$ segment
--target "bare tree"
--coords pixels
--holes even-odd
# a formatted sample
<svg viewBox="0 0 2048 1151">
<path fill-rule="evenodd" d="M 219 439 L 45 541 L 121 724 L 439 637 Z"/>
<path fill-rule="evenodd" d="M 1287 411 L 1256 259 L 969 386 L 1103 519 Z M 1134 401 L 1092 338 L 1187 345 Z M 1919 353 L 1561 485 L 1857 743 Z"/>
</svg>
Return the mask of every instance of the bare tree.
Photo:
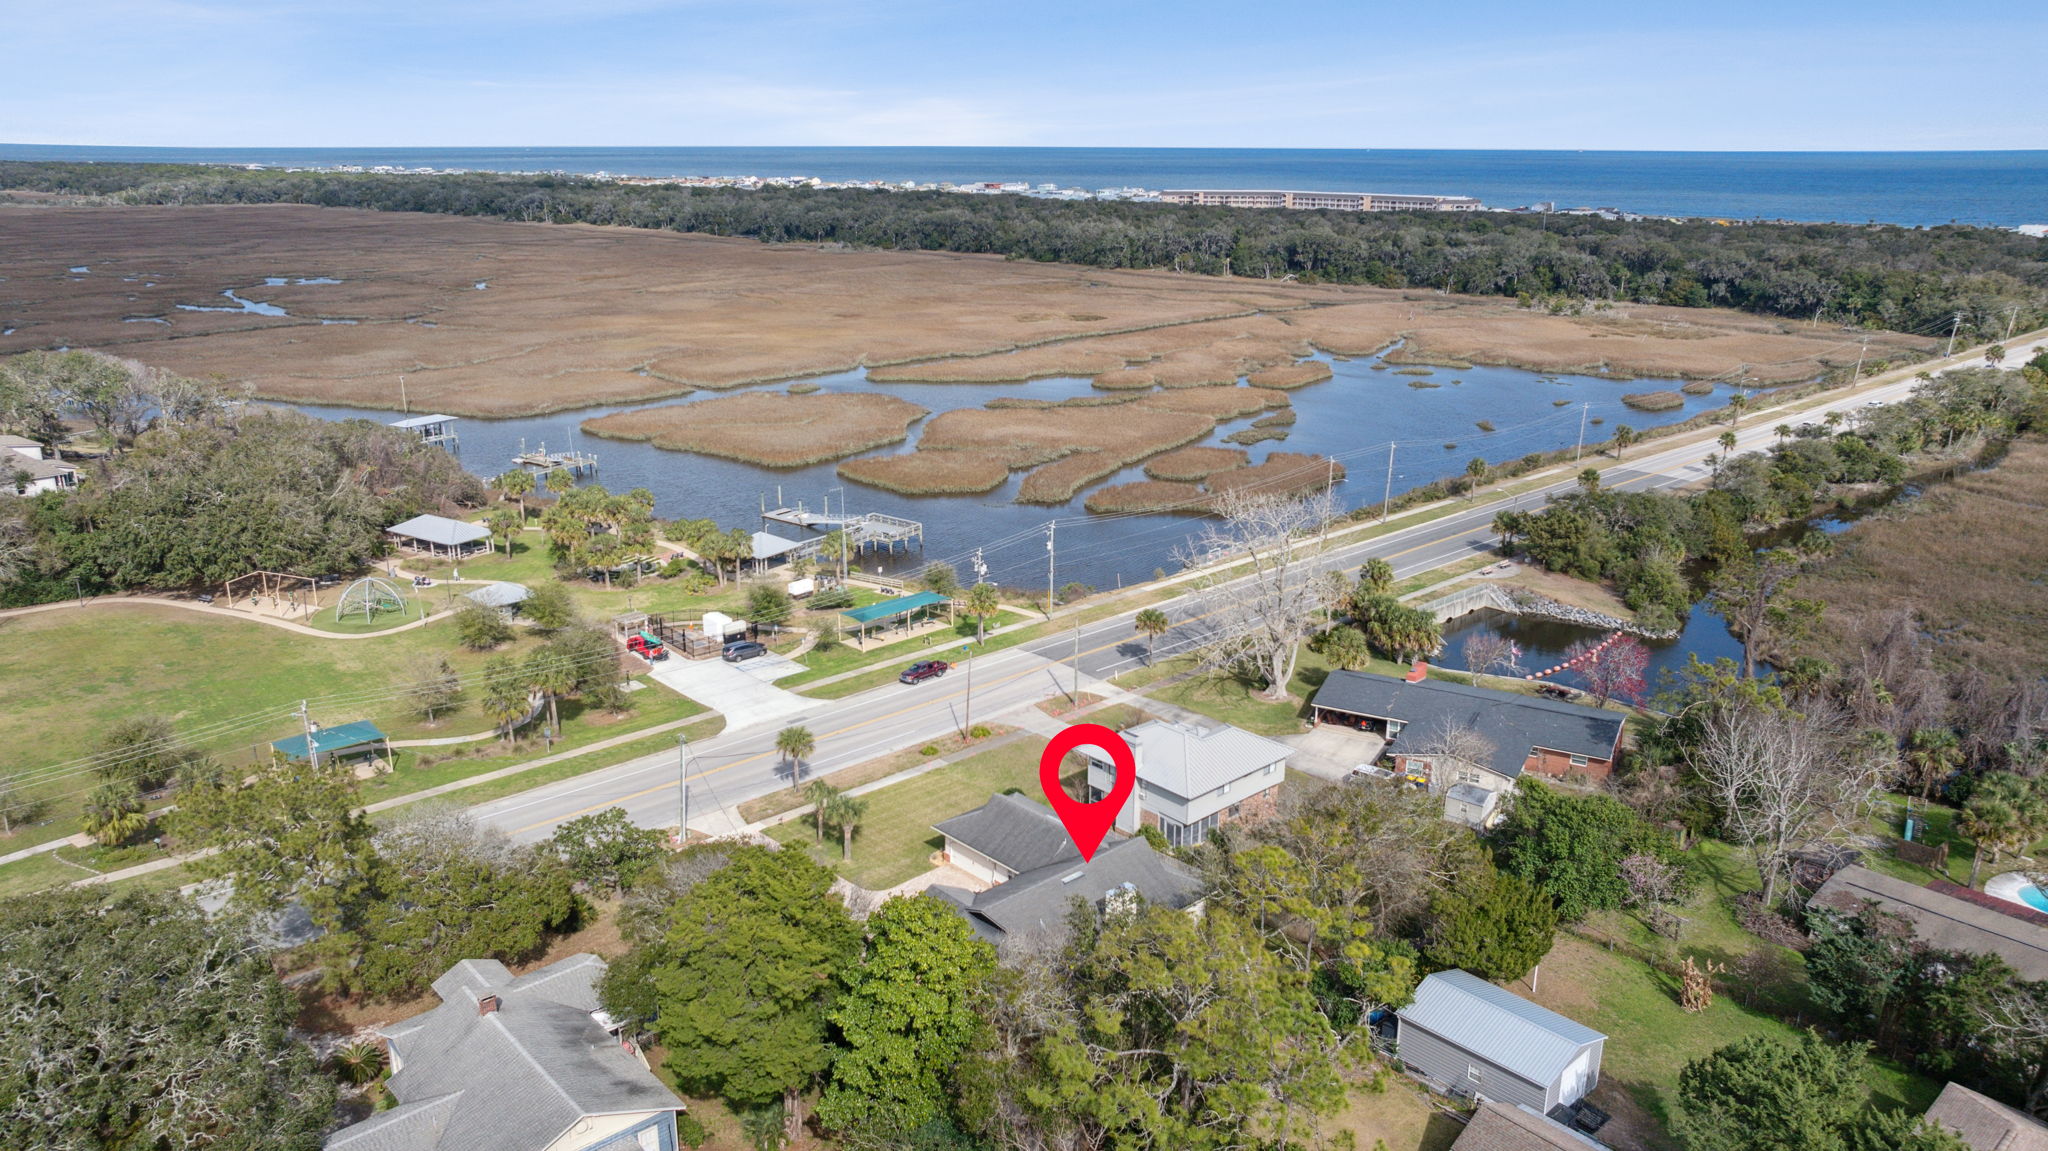
<svg viewBox="0 0 2048 1151">
<path fill-rule="evenodd" d="M 1731 840 L 1751 848 L 1763 887 L 1763 906 L 1773 906 L 1794 852 L 1813 844 L 1839 840 L 1860 827 L 1879 789 L 1884 764 L 1872 754 L 1872 745 L 1855 737 L 1844 711 L 1825 701 L 1802 701 L 1803 711 L 1776 705 L 1752 697 L 1736 696 L 1716 707 L 1703 721 L 1703 736 L 1689 759 L 1717 808 L 1724 831 Z"/>
<path fill-rule="evenodd" d="M 1477 679 L 1493 673 L 1507 678 L 1521 671 L 1519 660 L 1521 652 L 1518 646 L 1505 635 L 1489 631 L 1480 631 L 1472 634 L 1463 644 L 1462 653 L 1467 669 Z"/>
<path fill-rule="evenodd" d="M 1455 782 L 1447 772 L 1439 773 L 1433 770 L 1438 765 L 1458 765 L 1470 767 L 1490 767 L 1498 750 L 1497 746 L 1470 726 L 1446 717 L 1441 719 L 1412 739 L 1401 753 L 1407 756 L 1426 758 L 1432 762 L 1434 782 L 1440 786 Z"/>
<path fill-rule="evenodd" d="M 1262 698 L 1286 700 L 1301 644 L 1319 629 L 1334 602 L 1331 583 L 1317 576 L 1305 546 L 1333 513 L 1334 503 L 1328 490 L 1305 497 L 1231 490 L 1216 496 L 1215 505 L 1221 520 L 1210 523 L 1181 558 L 1191 567 L 1195 557 L 1225 550 L 1246 555 L 1251 573 L 1235 578 L 1210 578 L 1196 586 L 1209 632 L 1200 654 L 1205 666 L 1247 674 L 1263 685 Z"/>
<path fill-rule="evenodd" d="M 1985 1042 L 1996 1051 L 2019 1064 L 2023 1070 L 2026 1084 L 2025 1111 L 2039 1115 L 2048 1101 L 2048 992 L 2041 983 L 2015 983 L 1994 993 L 1989 1006 L 1978 1011 Z"/>
<path fill-rule="evenodd" d="M 1678 917 L 1670 911 L 1668 905 L 1678 901 L 1683 891 L 1683 875 L 1679 867 L 1648 853 L 1637 853 L 1620 861 L 1621 876 L 1628 892 L 1627 903 L 1642 910 L 1648 924 L 1654 932 L 1676 939 L 1678 933 Z"/>
</svg>

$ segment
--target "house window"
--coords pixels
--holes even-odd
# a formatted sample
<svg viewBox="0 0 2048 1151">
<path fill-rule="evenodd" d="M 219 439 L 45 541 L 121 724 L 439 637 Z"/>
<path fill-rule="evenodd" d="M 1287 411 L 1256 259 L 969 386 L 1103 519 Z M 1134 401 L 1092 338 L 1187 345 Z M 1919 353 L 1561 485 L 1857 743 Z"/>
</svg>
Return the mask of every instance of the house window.
<svg viewBox="0 0 2048 1151">
<path fill-rule="evenodd" d="M 1225 782 L 1218 790 L 1218 794 L 1227 796 L 1230 792 L 1231 786 L 1230 782 Z"/>
<path fill-rule="evenodd" d="M 1273 775 L 1277 769 L 1277 764 L 1267 764 L 1262 770 L 1262 775 Z"/>
<path fill-rule="evenodd" d="M 1588 765 L 1588 757 L 1581 754 L 1575 754 L 1570 756 L 1570 765 L 1577 767 L 1583 767 Z"/>
<path fill-rule="evenodd" d="M 1192 824 L 1183 824 L 1165 817 L 1160 817 L 1160 828 L 1170 846 L 1179 847 L 1198 845 L 1204 841 L 1208 833 L 1220 824 L 1220 812 L 1212 814 Z"/>
</svg>

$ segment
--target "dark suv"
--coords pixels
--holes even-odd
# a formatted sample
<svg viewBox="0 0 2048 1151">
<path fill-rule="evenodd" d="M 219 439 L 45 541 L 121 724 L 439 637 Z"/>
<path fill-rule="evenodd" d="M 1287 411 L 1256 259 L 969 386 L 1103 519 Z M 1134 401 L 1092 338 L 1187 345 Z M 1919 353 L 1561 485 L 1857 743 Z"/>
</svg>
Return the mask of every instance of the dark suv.
<svg viewBox="0 0 2048 1151">
<path fill-rule="evenodd" d="M 738 662 L 769 654 L 766 645 L 756 641 L 744 640 L 729 643 L 724 646 L 722 657 L 726 662 Z"/>
<path fill-rule="evenodd" d="M 943 676 L 950 669 L 948 662 L 937 660 L 915 662 L 899 676 L 899 682 L 906 684 L 916 684 Z"/>
</svg>

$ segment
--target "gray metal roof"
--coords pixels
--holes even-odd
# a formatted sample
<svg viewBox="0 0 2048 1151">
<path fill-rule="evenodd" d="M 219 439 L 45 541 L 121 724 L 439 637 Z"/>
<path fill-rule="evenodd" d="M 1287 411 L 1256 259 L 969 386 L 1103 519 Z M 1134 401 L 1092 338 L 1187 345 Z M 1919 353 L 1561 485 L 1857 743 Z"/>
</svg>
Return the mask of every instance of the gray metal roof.
<svg viewBox="0 0 2048 1151">
<path fill-rule="evenodd" d="M 489 535 L 489 530 L 480 525 L 460 521 L 437 515 L 423 514 L 388 528 L 390 533 L 424 541 L 442 546 L 457 546 L 486 539 Z"/>
<path fill-rule="evenodd" d="M 496 960 L 465 961 L 452 968 L 433 984 L 444 1003 L 431 1011 L 382 1030 L 404 1065 L 389 1081 L 390 1092 L 405 1105 L 334 1133 L 324 1146 L 332 1151 L 540 1151 L 585 1117 L 681 1109 L 681 1102 L 591 1016 L 596 1007 L 595 983 L 606 967 L 597 956 L 582 953 L 516 979 Z M 483 1016 L 477 1012 L 481 998 L 497 994 L 499 1009 Z"/>
<path fill-rule="evenodd" d="M 806 541 L 793 540 L 762 531 L 754 531 L 752 535 L 752 559 L 757 560 L 771 559 L 806 546 Z"/>
<path fill-rule="evenodd" d="M 1402 1023 L 1417 1026 L 1536 1084 L 1546 1086 L 1555 1082 L 1583 1046 L 1605 1040 L 1602 1034 L 1496 986 L 1469 972 L 1454 970 L 1433 973 L 1422 981 L 1411 1004 L 1396 1012 Z"/>
<path fill-rule="evenodd" d="M 933 888 L 934 893 L 956 906 L 980 936 L 996 944 L 1013 935 L 1051 928 L 1063 923 L 1076 897 L 1097 906 L 1111 893 L 1127 889 L 1148 902 L 1182 910 L 1199 901 L 1203 893 L 1198 876 L 1177 861 L 1156 852 L 1144 838 L 1132 837 L 1107 842 L 1089 862 L 1076 858 L 1019 874 L 1004 883 L 975 895 L 956 889 Z"/>
<path fill-rule="evenodd" d="M 1392 719 L 1404 723 L 1404 731 L 1388 749 L 1393 752 L 1409 751 L 1413 739 L 1450 723 L 1472 730 L 1495 746 L 1495 757 L 1487 766 L 1510 780 L 1519 777 L 1531 747 L 1604 760 L 1612 760 L 1625 722 L 1620 713 L 1432 679 L 1413 683 L 1385 675 L 1333 670 L 1313 698 L 1313 706 L 1381 720 Z"/>
<path fill-rule="evenodd" d="M 1019 873 L 1081 858 L 1069 834 L 1048 806 L 1020 795 L 1002 794 L 993 796 L 980 808 L 932 826 L 936 831 Z"/>
<path fill-rule="evenodd" d="M 533 593 L 527 586 L 515 582 L 497 581 L 466 593 L 466 598 L 483 606 L 504 608 L 517 605 L 530 598 Z"/>
<path fill-rule="evenodd" d="M 1289 746 L 1226 724 L 1194 725 L 1154 719 L 1127 729 L 1122 734 L 1135 751 L 1139 779 L 1183 800 L 1203 796 L 1226 784 L 1258 772 L 1270 764 L 1283 763 L 1294 750 Z"/>
</svg>

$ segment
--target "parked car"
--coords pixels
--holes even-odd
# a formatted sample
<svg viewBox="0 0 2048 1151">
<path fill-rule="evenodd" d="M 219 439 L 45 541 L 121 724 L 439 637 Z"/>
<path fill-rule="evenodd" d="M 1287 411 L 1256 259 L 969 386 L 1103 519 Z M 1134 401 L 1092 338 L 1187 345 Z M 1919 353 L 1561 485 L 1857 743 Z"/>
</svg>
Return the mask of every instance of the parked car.
<svg viewBox="0 0 2048 1151">
<path fill-rule="evenodd" d="M 934 660 L 915 662 L 899 676 L 899 682 L 906 684 L 916 684 L 943 676 L 951 666 L 946 661 Z"/>
<path fill-rule="evenodd" d="M 768 648 L 760 642 L 747 640 L 728 642 L 723 649 L 722 658 L 727 662 L 739 662 L 768 654 Z"/>
<path fill-rule="evenodd" d="M 630 651 L 651 662 L 667 659 L 667 648 L 657 639 L 651 639 L 642 633 L 636 633 L 627 637 L 627 645 Z"/>
<path fill-rule="evenodd" d="M 1396 774 L 1387 768 L 1372 764 L 1359 764 L 1351 770 L 1349 777 L 1354 782 L 1393 780 Z"/>
</svg>

